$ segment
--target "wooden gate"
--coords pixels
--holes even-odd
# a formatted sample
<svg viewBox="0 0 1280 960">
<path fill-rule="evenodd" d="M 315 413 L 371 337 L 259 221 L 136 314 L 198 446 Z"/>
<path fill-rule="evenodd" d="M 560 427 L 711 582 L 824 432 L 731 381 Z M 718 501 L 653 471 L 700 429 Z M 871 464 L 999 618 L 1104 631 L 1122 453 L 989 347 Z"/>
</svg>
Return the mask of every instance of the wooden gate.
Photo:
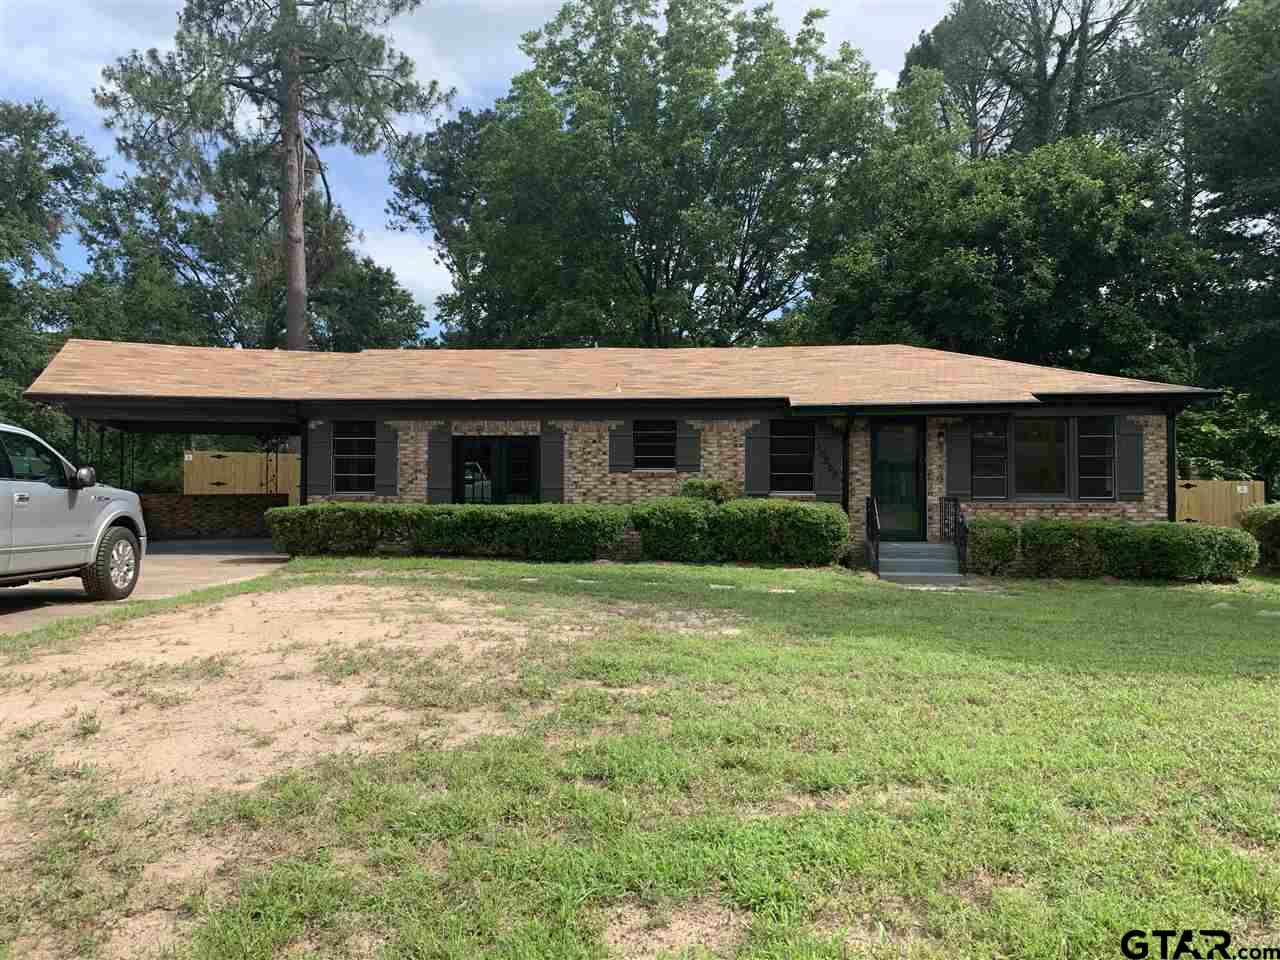
<svg viewBox="0 0 1280 960">
<path fill-rule="evenodd" d="M 1242 509 L 1265 502 L 1265 482 L 1256 480 L 1179 480 L 1177 487 L 1177 519 L 1181 521 L 1190 520 L 1219 526 L 1240 527 Z"/>
<path fill-rule="evenodd" d="M 184 454 L 183 475 L 183 494 L 193 495 L 288 493 L 290 505 L 298 504 L 300 475 L 300 456 L 292 453 L 269 453 L 188 451 Z"/>
</svg>

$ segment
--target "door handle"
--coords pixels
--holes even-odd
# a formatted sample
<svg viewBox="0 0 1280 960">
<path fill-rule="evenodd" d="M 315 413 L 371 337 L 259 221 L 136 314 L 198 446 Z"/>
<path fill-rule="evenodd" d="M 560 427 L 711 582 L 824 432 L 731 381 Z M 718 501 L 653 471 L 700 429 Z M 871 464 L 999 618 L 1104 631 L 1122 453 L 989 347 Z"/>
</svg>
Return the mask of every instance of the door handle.
<svg viewBox="0 0 1280 960">
<path fill-rule="evenodd" d="M 19 492 L 14 494 L 14 500 L 15 504 L 25 504 L 30 502 L 30 494 L 25 492 Z"/>
</svg>

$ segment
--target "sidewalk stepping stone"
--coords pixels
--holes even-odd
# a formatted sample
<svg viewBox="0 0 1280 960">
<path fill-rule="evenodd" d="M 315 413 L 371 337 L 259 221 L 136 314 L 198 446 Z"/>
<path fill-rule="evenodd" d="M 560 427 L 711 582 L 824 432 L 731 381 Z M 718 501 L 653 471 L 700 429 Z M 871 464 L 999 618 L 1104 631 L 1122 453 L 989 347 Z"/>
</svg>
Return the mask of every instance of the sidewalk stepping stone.
<svg viewBox="0 0 1280 960">
<path fill-rule="evenodd" d="M 1259 611 L 1258 616 L 1270 618 L 1280 618 L 1280 610 L 1262 610 L 1264 611 Z"/>
<path fill-rule="evenodd" d="M 1228 602 L 1219 602 L 1211 605 L 1210 609 L 1234 609 L 1235 605 Z"/>
<path fill-rule="evenodd" d="M 733 590 L 737 588 L 733 585 L 715 584 L 709 584 L 709 589 L 716 590 Z"/>
<path fill-rule="evenodd" d="M 773 587 L 768 589 L 768 592 L 774 594 L 794 594 L 798 591 L 792 588 L 787 588 Z"/>
<path fill-rule="evenodd" d="M 589 579 L 575 578 L 575 582 L 581 584 L 592 584 L 599 583 L 599 580 Z"/>
<path fill-rule="evenodd" d="M 522 577 L 519 582 L 526 583 L 534 583 L 541 582 L 541 578 L 535 577 Z"/>
</svg>

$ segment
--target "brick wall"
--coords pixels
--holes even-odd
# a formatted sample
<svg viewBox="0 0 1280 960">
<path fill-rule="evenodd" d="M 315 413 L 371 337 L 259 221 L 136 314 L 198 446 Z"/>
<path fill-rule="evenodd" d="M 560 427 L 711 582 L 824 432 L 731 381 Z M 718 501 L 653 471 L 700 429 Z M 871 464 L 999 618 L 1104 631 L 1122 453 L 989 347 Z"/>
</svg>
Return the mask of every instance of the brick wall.
<svg viewBox="0 0 1280 960">
<path fill-rule="evenodd" d="M 563 430 L 565 454 L 565 502 L 628 503 L 659 496 L 677 494 L 687 478 L 696 477 L 724 481 L 735 494 L 741 494 L 745 477 L 745 434 L 758 420 L 689 420 L 690 426 L 700 434 L 700 472 L 693 473 L 670 470 L 637 470 L 615 473 L 609 473 L 609 429 L 622 425 L 620 421 L 573 420 L 554 421 L 550 425 Z"/>
<path fill-rule="evenodd" d="M 620 421 L 574 419 L 547 421 L 546 426 L 563 431 L 565 456 L 564 477 L 566 502 L 625 503 L 677 493 L 686 479 L 693 477 L 722 480 L 737 494 L 741 494 L 745 475 L 745 432 L 759 421 L 752 419 L 687 421 L 701 436 L 701 472 L 693 473 L 668 470 L 637 470 L 625 473 L 609 473 L 608 436 L 610 428 L 622 425 Z M 428 434 L 445 425 L 445 420 L 387 422 L 398 434 L 398 494 L 393 497 L 353 494 L 309 497 L 312 502 L 345 500 L 365 502 L 426 502 L 430 467 L 427 445 Z M 462 419 L 448 422 L 452 436 L 540 436 L 543 422 L 525 419 L 500 420 Z"/>
<path fill-rule="evenodd" d="M 242 494 L 210 495 L 146 494 L 140 497 L 149 540 L 196 538 L 234 538 L 267 536 L 263 513 L 269 508 L 288 505 L 288 494 Z"/>
<path fill-rule="evenodd" d="M 1166 481 L 1166 424 L 1164 415 L 1131 416 L 1144 429 L 1144 498 L 1140 501 L 1084 502 L 1071 501 L 1036 503 L 965 501 L 963 507 L 966 517 L 984 516 L 1001 517 L 1019 521 L 1034 518 L 1125 519 L 1137 521 L 1163 520 L 1167 518 Z M 854 418 L 849 435 L 849 495 L 851 540 L 859 544 L 865 539 L 864 502 L 871 493 L 871 448 L 869 423 L 865 418 Z M 927 537 L 932 543 L 940 540 L 940 498 L 945 495 L 946 485 L 945 435 L 947 426 L 961 418 L 953 417 L 928 417 L 926 421 L 926 457 Z"/>
</svg>

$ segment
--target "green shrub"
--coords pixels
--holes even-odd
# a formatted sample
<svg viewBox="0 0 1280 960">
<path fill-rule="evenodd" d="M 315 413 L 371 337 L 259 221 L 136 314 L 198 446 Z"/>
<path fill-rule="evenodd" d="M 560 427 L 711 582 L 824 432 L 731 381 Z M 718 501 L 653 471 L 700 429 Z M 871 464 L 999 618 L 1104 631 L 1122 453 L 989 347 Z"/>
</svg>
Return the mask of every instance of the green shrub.
<svg viewBox="0 0 1280 960">
<path fill-rule="evenodd" d="M 276 549 L 294 555 L 370 555 L 384 544 L 408 546 L 413 553 L 507 557 L 546 561 L 584 561 L 608 555 L 620 545 L 628 514 L 623 507 L 579 504 L 548 504 L 511 506 L 329 503 L 268 510 L 266 518 Z"/>
<path fill-rule="evenodd" d="M 971 572 L 987 574 L 1023 571 L 1039 577 L 1094 577 L 1104 574 L 1123 579 L 1202 580 L 1232 580 L 1249 573 L 1258 562 L 1258 544 L 1246 531 L 1200 524 L 1168 523 L 1135 524 L 1124 521 L 1027 520 L 1019 526 L 1003 520 L 978 518 L 969 522 L 967 569 Z"/>
<path fill-rule="evenodd" d="M 1021 558 L 1018 526 L 1009 521 L 997 518 L 979 518 L 967 521 L 967 537 L 966 568 L 968 572 L 984 575 L 994 575 L 1008 572 Z"/>
<path fill-rule="evenodd" d="M 849 518 L 838 505 L 830 503 L 810 503 L 784 499 L 746 498 L 731 501 L 714 509 L 709 519 L 716 556 L 723 561 L 799 565 L 827 565 L 835 562 L 849 537 Z"/>
<path fill-rule="evenodd" d="M 630 510 L 630 521 L 640 538 L 642 555 L 647 559 L 680 562 L 708 562 L 717 559 L 710 529 L 710 515 L 719 507 L 710 500 L 691 497 L 662 497 L 636 504 Z"/>
<path fill-rule="evenodd" d="M 807 565 L 825 565 L 835 562 L 848 538 L 848 517 L 837 505 L 762 498 L 739 499 L 718 505 L 708 500 L 685 497 L 667 497 L 636 504 L 631 511 L 631 523 L 640 535 L 642 553 L 647 559 L 684 562 L 742 562 Z"/>
<path fill-rule="evenodd" d="M 1262 564 L 1272 567 L 1280 567 L 1280 503 L 1259 505 L 1248 508 L 1242 513 L 1242 525 L 1259 543 Z"/>
<path fill-rule="evenodd" d="M 1077 521 L 1048 519 L 1044 520 L 1028 520 L 1021 525 L 1020 535 L 1022 556 L 1033 574 L 1040 577 L 1069 578 L 1093 578 L 1102 574 L 1104 567 L 1104 556 L 1094 539 L 1092 525 Z"/>
<path fill-rule="evenodd" d="M 680 492 L 680 496 L 688 498 L 698 498 L 712 501 L 717 504 L 722 504 L 733 498 L 733 494 L 730 488 L 724 481 L 699 478 L 692 478 L 685 481 Z"/>
</svg>

